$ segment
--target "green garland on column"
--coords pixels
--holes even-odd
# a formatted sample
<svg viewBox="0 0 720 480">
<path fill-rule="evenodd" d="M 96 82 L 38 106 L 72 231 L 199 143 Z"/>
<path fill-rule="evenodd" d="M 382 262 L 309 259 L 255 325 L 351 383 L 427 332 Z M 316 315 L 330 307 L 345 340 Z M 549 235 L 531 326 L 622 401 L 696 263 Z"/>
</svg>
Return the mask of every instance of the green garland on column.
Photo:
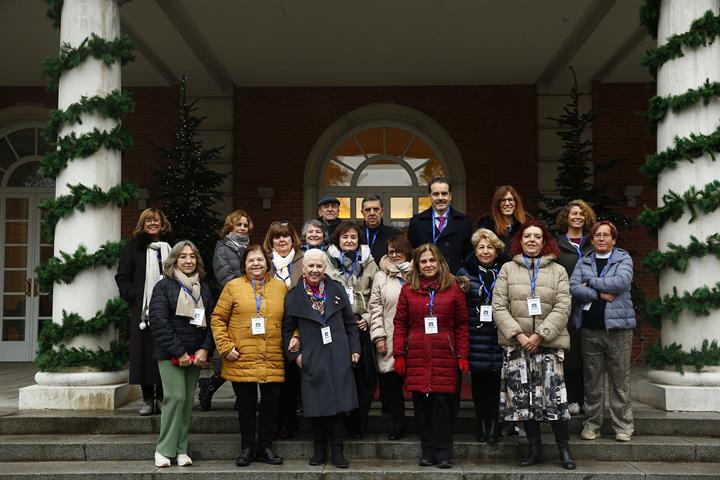
<svg viewBox="0 0 720 480">
<path fill-rule="evenodd" d="M 44 323 L 39 339 L 39 352 L 35 361 L 40 371 L 57 371 L 68 367 L 85 366 L 104 371 L 116 371 L 124 368 L 129 358 L 128 328 L 130 321 L 130 308 L 120 297 L 107 300 L 105 308 L 90 319 L 84 319 L 76 313 L 63 311 L 61 324 L 56 324 L 49 320 Z M 132 146 L 132 140 L 123 123 L 125 116 L 133 110 L 133 101 L 127 93 L 115 90 L 104 96 L 84 97 L 64 110 L 54 109 L 42 137 L 55 148 L 47 153 L 41 162 L 42 174 L 55 179 L 71 160 L 91 156 L 101 148 L 114 149 L 123 152 Z M 126 36 L 109 41 L 93 34 L 77 47 L 63 44 L 57 57 L 45 59 L 43 63 L 43 75 L 46 79 L 48 91 L 57 91 L 61 75 L 85 62 L 91 56 L 109 66 L 118 63 L 122 65 L 134 60 L 134 46 Z M 89 206 L 97 207 L 109 204 L 122 208 L 137 196 L 137 186 L 125 181 L 104 191 L 100 186 L 67 185 L 71 193 L 41 203 L 40 208 L 47 213 L 43 225 L 43 234 L 49 239 L 54 238 L 55 227 L 60 220 L 76 211 L 80 212 Z M 56 282 L 71 283 L 79 272 L 103 266 L 112 269 L 119 257 L 122 242 L 107 242 L 90 254 L 86 247 L 80 244 L 74 253 L 61 252 L 46 263 L 37 267 L 36 274 L 40 288 L 44 291 L 50 291 Z M 109 350 L 91 350 L 84 348 L 68 348 L 64 343 L 79 335 L 101 335 L 110 325 L 118 328 L 121 339 L 111 343 Z M 102 131 L 96 128 L 92 131 L 78 136 L 74 133 L 58 138 L 61 127 L 82 123 L 82 115 L 95 115 L 119 121 L 118 125 L 109 131 Z M 60 27 L 63 0 L 45 0 L 48 5 L 47 15 L 55 27 Z M 116 0 L 120 5 L 128 0 Z"/>
<path fill-rule="evenodd" d="M 690 212 L 689 224 L 699 215 L 712 213 L 720 208 L 720 181 L 714 180 L 699 190 L 693 186 L 681 194 L 671 191 L 664 195 L 657 210 L 646 209 L 638 216 L 638 221 L 654 233 L 667 222 L 679 220 L 686 211 Z M 707 315 L 720 308 L 720 281 L 713 286 L 704 286 L 680 294 L 674 287 L 672 294 L 646 301 L 641 309 L 648 320 L 660 329 L 663 316 L 676 322 L 682 312 L 687 310 L 697 315 Z M 689 50 L 710 45 L 720 36 L 720 17 L 709 10 L 703 16 L 693 21 L 688 32 L 667 37 L 664 45 L 649 50 L 641 61 L 655 78 L 659 68 L 670 60 L 684 56 L 683 49 Z M 673 147 L 648 156 L 640 171 L 653 180 L 663 171 L 674 169 L 681 160 L 691 162 L 706 154 L 715 161 L 716 153 L 720 151 L 720 128 L 709 134 L 690 133 L 686 138 L 675 137 Z M 699 259 L 708 256 L 720 257 L 720 233 L 714 233 L 702 242 L 692 235 L 687 246 L 668 243 L 664 252 L 652 251 L 643 261 L 644 268 L 657 275 L 667 268 L 680 272 L 685 272 L 692 258 Z M 645 350 L 645 363 L 652 368 L 661 368 L 672 365 L 682 373 L 682 365 L 693 365 L 698 371 L 707 365 L 720 365 L 720 350 L 716 341 L 710 343 L 705 339 L 700 350 L 694 348 L 689 352 L 683 352 L 681 345 L 662 346 L 661 342 Z M 707 78 L 705 83 L 680 95 L 652 98 L 646 115 L 652 130 L 667 117 L 668 110 L 677 113 L 700 104 L 707 106 L 712 99 L 720 96 L 720 82 L 711 82 Z M 661 0 L 645 0 L 640 11 L 641 23 L 646 26 L 653 38 L 657 37 Z"/>
</svg>

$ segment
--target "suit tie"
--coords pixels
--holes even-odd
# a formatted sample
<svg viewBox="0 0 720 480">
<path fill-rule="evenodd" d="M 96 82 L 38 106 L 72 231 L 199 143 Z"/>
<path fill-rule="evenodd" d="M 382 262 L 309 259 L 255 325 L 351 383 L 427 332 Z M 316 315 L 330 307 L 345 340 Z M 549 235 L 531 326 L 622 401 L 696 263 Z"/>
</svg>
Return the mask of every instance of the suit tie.
<svg viewBox="0 0 720 480">
<path fill-rule="evenodd" d="M 441 216 L 437 218 L 438 222 L 438 231 L 441 232 L 443 231 L 445 224 L 446 219 L 445 216 Z"/>
</svg>

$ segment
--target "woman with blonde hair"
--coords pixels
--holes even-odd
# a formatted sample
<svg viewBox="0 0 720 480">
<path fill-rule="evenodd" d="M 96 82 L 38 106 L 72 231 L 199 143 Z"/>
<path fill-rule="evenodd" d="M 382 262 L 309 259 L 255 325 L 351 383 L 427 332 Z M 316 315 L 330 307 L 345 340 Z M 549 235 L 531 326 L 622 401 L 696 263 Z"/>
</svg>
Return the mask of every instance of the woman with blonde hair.
<svg viewBox="0 0 720 480">
<path fill-rule="evenodd" d="M 521 197 L 514 187 L 508 185 L 504 185 L 497 188 L 492 197 L 490 214 L 481 217 L 478 223 L 478 228 L 485 228 L 490 230 L 498 236 L 503 242 L 505 246 L 505 250 L 508 251 L 513 237 L 517 232 L 520 226 L 530 218 L 526 211 Z"/>
<path fill-rule="evenodd" d="M 153 355 L 153 338 L 148 328 L 150 299 L 155 285 L 162 277 L 162 262 L 166 259 L 175 240 L 170 223 L 162 211 L 151 207 L 141 212 L 131 238 L 122 249 L 115 278 L 121 296 L 131 307 L 130 342 L 130 368 L 129 383 L 141 385 L 143 403 L 139 410 L 141 416 L 150 415 L 160 410 L 163 399 L 163 390 L 159 371 Z"/>
</svg>

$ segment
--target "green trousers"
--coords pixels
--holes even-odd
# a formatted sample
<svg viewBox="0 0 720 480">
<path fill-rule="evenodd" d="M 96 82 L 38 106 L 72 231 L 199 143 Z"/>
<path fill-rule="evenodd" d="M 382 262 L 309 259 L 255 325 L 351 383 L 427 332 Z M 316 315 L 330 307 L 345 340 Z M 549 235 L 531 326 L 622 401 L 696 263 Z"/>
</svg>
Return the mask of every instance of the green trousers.
<svg viewBox="0 0 720 480">
<path fill-rule="evenodd" d="M 200 367 L 196 366 L 179 367 L 172 365 L 171 360 L 159 360 L 158 364 L 164 392 L 164 397 L 162 406 L 159 439 L 157 444 L 156 451 L 166 457 L 175 457 L 179 454 L 187 454 L 188 437 L 195 390 L 197 385 L 200 373 Z"/>
</svg>

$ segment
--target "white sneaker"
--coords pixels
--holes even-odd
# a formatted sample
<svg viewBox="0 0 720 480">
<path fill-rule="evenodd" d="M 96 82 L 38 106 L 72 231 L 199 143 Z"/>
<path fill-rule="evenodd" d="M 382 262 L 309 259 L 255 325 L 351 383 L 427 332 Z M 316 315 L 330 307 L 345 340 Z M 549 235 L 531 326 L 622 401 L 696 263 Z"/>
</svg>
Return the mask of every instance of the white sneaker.
<svg viewBox="0 0 720 480">
<path fill-rule="evenodd" d="M 165 467 L 169 467 L 171 466 L 171 462 L 170 458 L 166 457 L 161 454 L 157 452 L 155 452 L 154 457 L 154 462 L 156 467 L 164 468 Z"/>
<path fill-rule="evenodd" d="M 578 403 L 570 403 L 568 406 L 569 413 L 572 415 L 579 415 L 580 411 L 580 407 Z"/>
<path fill-rule="evenodd" d="M 628 442 L 631 440 L 631 436 L 625 433 L 617 433 L 615 436 L 615 440 L 619 442 Z"/>
<path fill-rule="evenodd" d="M 581 433 L 581 438 L 585 440 L 594 440 L 600 436 L 600 435 L 591 429 L 589 428 L 584 428 Z"/>
<path fill-rule="evenodd" d="M 177 465 L 180 466 L 191 466 L 193 462 L 192 461 L 191 457 L 190 457 L 186 454 L 178 454 L 177 457 Z"/>
</svg>

